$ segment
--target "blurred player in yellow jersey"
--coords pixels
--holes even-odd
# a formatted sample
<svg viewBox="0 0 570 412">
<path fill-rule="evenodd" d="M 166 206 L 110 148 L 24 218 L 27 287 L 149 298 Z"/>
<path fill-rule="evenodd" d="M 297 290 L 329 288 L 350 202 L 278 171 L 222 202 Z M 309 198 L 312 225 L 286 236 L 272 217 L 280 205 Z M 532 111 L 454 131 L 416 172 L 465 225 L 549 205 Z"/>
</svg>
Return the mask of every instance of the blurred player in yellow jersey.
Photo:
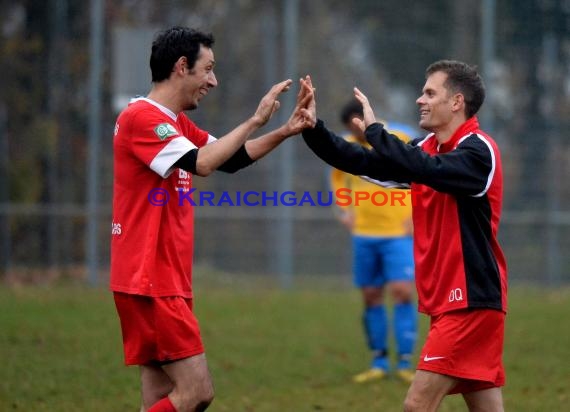
<svg viewBox="0 0 570 412">
<path fill-rule="evenodd" d="M 331 185 L 334 192 L 340 189 L 350 189 L 354 197 L 355 192 L 370 192 L 369 200 L 360 201 L 357 207 L 354 202 L 340 202 L 347 205 L 339 208 L 338 219 L 351 231 L 353 248 L 353 272 L 355 285 L 361 289 L 364 303 L 363 323 L 369 347 L 373 355 L 369 369 L 353 377 L 354 381 L 360 383 L 385 378 L 391 370 L 388 354 L 388 333 L 392 329 L 398 355 L 395 375 L 406 382 L 411 382 L 414 374 L 411 364 L 417 333 L 417 315 L 414 300 L 415 295 L 411 213 L 411 197 L 408 193 L 403 202 L 391 200 L 404 197 L 402 192 L 396 196 L 388 192 L 401 189 L 387 189 L 368 182 L 356 176 L 334 169 L 331 173 Z M 350 133 L 346 140 L 368 146 L 364 134 L 351 122 L 354 117 L 363 118 L 362 106 L 356 99 L 347 103 L 341 110 L 341 121 Z M 387 124 L 386 128 L 405 142 L 413 138 L 413 129 L 405 125 Z M 390 320 L 385 305 L 388 299 L 393 303 L 392 315 Z M 382 199 L 375 202 L 371 201 L 373 192 L 387 192 L 385 196 L 376 195 L 375 199 Z"/>
</svg>

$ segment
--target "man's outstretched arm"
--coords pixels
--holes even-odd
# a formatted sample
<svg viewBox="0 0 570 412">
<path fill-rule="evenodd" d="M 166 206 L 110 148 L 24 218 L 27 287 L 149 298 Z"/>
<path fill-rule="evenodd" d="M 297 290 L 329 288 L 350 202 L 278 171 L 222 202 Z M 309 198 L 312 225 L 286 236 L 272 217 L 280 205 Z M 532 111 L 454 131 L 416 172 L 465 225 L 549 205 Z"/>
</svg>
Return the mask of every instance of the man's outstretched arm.
<svg viewBox="0 0 570 412">
<path fill-rule="evenodd" d="M 312 92 L 307 85 L 302 83 L 297 98 L 296 105 L 287 122 L 281 126 L 257 138 L 244 142 L 240 147 L 235 149 L 233 154 L 222 163 L 217 165 L 216 169 L 228 173 L 233 173 L 241 169 L 250 165 L 257 160 L 264 156 L 276 147 L 285 139 L 300 133 L 305 128 L 314 126 L 314 123 L 300 110 L 306 107 L 312 96 Z M 189 171 L 194 174 L 203 175 L 199 167 L 200 153 L 213 147 L 213 145 L 219 145 L 219 142 L 229 138 L 226 136 L 219 141 L 215 141 L 199 149 L 195 149 L 185 154 L 174 166 Z M 279 107 L 279 102 L 275 102 L 275 106 L 269 116 L 265 121 L 266 122 L 274 111 Z M 235 129 L 229 135 L 234 134 L 242 125 Z M 263 102 L 267 99 L 267 95 L 260 104 L 260 109 Z M 288 83 L 282 91 L 288 88 Z M 211 161 L 211 165 L 216 164 Z"/>
<path fill-rule="evenodd" d="M 356 143 L 350 143 L 341 137 L 336 135 L 325 127 L 322 120 L 318 120 L 316 126 L 311 129 L 305 129 L 302 134 L 303 138 L 307 145 L 317 156 L 330 165 L 342 171 L 356 175 L 369 175 L 373 170 L 373 164 L 377 155 L 372 151 Z"/>
<path fill-rule="evenodd" d="M 409 184 L 409 180 L 396 169 L 390 160 L 380 161 L 378 154 L 373 150 L 368 149 L 356 143 L 351 143 L 327 129 L 322 121 L 317 119 L 314 90 L 310 76 L 306 76 L 301 83 L 309 87 L 312 92 L 307 107 L 301 110 L 304 116 L 311 119 L 311 122 L 317 124 L 312 128 L 304 129 L 302 135 L 307 145 L 317 156 L 330 165 L 342 171 L 356 175 L 365 176 L 381 181 L 391 180 Z"/>
</svg>

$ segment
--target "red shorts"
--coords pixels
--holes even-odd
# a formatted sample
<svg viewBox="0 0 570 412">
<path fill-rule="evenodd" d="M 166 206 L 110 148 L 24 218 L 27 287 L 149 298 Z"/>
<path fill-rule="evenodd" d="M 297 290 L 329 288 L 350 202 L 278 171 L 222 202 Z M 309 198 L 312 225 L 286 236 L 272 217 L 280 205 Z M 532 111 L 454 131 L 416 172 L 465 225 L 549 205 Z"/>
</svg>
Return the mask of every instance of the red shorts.
<svg viewBox="0 0 570 412">
<path fill-rule="evenodd" d="M 445 313 L 431 317 L 431 323 L 426 342 L 422 349 L 418 365 L 418 369 L 451 376 L 460 379 L 459 383 L 448 393 L 467 393 L 490 388 L 503 386 L 505 382 L 505 374 L 502 359 L 504 335 L 504 324 L 505 316 L 504 312 L 488 309 L 477 309 L 473 310 L 459 310 Z"/>
<path fill-rule="evenodd" d="M 180 297 L 164 297 L 156 298 L 138 295 L 114 292 L 114 298 L 121 325 L 123 340 L 125 361 L 126 365 L 142 365 L 172 361 L 197 355 L 203 353 L 204 349 L 197 320 L 192 311 L 192 299 Z"/>
</svg>

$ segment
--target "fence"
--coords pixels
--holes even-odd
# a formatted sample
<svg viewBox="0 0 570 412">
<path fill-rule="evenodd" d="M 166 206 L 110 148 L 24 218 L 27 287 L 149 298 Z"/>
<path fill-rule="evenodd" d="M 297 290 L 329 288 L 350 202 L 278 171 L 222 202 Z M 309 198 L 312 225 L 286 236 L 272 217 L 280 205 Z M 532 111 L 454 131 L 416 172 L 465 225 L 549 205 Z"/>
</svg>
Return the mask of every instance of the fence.
<svg viewBox="0 0 570 412">
<path fill-rule="evenodd" d="M 104 3 L 108 23 L 101 31 L 101 114 L 93 113 L 89 95 L 94 86 L 80 71 L 89 69 L 90 13 L 67 0 L 56 0 L 58 7 L 32 6 L 17 0 L 5 15 L 1 60 L 9 70 L 0 84 L 4 92 L 0 104 L 0 266 L 2 275 L 11 279 L 53 276 L 86 276 L 89 222 L 96 215 L 97 226 L 91 228 L 96 247 L 97 280 L 103 283 L 108 269 L 112 188 L 112 130 L 116 114 L 113 72 L 113 34 L 180 23 L 208 28 L 214 32 L 219 86 L 190 117 L 214 135 L 220 136 L 251 114 L 266 89 L 280 79 L 310 72 L 316 84 L 319 115 L 331 128 L 341 131 L 337 113 L 355 84 L 367 92 L 380 116 L 416 125 L 417 116 L 414 102 L 423 83 L 423 70 L 430 62 L 445 57 L 465 60 L 479 65 L 487 83 L 488 97 L 481 118 L 484 128 L 494 136 L 502 150 L 505 176 L 505 202 L 500 236 L 509 262 L 511 280 L 553 285 L 570 282 L 570 261 L 564 247 L 570 239 L 570 189 L 565 180 L 570 177 L 570 71 L 569 11 L 567 1 L 438 1 L 406 7 L 391 7 L 392 2 L 356 1 L 348 10 L 341 1 L 275 2 L 247 1 L 219 2 L 195 1 L 190 9 L 181 2 L 138 1 L 134 23 L 130 0 Z M 291 286 L 296 274 L 340 275 L 350 272 L 349 234 L 334 220 L 331 207 L 308 206 L 223 206 L 196 207 L 195 263 L 239 274 L 258 273 L 281 276 L 283 286 Z M 219 194 L 239 191 L 315 193 L 327 191 L 326 168 L 296 137 L 251 167 L 234 175 L 219 173 L 205 179 L 194 178 L 197 188 Z M 97 180 L 91 180 L 87 172 L 89 136 L 95 133 L 98 140 Z M 18 64 L 29 61 L 41 64 L 47 56 L 49 76 L 44 81 Z M 88 128 L 92 121 L 100 121 L 100 131 Z M 285 99 L 282 117 L 292 102 Z M 273 120 L 268 128 L 277 126 L 283 117 Z M 449 21 L 449 25 L 433 25 L 433 21 Z M 97 204 L 87 203 L 96 195 Z"/>
</svg>

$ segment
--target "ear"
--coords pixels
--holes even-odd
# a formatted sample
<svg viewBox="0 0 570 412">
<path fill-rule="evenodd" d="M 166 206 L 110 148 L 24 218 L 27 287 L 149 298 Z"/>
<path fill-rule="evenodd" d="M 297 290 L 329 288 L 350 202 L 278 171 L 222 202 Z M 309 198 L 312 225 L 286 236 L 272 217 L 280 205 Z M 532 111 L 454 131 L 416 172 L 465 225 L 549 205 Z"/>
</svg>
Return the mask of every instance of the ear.
<svg viewBox="0 0 570 412">
<path fill-rule="evenodd" d="M 464 95 L 460 93 L 456 93 L 452 98 L 452 111 L 455 112 L 460 111 L 464 111 L 465 107 L 465 102 Z"/>
<path fill-rule="evenodd" d="M 188 69 L 188 65 L 187 58 L 186 56 L 181 56 L 176 62 L 174 66 L 173 71 L 177 73 L 178 74 L 184 75 Z"/>
</svg>

